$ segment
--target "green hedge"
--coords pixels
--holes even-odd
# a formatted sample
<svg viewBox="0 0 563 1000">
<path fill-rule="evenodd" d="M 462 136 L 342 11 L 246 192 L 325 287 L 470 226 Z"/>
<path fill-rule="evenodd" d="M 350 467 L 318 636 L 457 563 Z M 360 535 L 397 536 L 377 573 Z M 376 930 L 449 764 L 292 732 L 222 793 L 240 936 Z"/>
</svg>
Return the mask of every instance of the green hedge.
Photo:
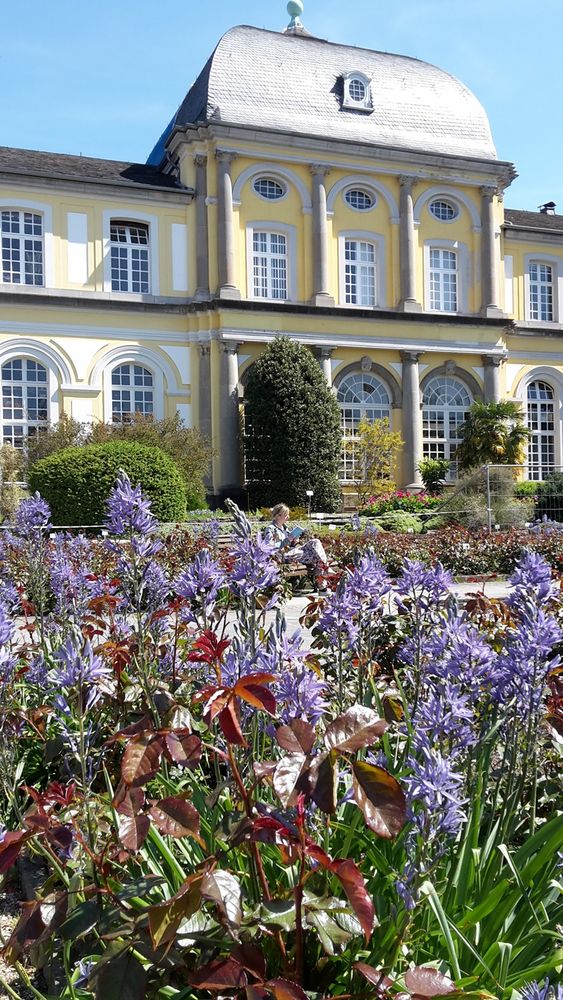
<svg viewBox="0 0 563 1000">
<path fill-rule="evenodd" d="M 39 492 L 50 505 L 53 525 L 93 525 L 103 523 L 106 515 L 106 503 L 121 468 L 127 473 L 133 486 L 140 484 L 144 492 L 151 501 L 153 512 L 160 522 L 182 521 L 186 514 L 186 487 L 182 476 L 173 460 L 159 448 L 125 441 L 109 441 L 102 444 L 67 448 L 37 462 L 29 473 L 30 490 Z"/>
</svg>

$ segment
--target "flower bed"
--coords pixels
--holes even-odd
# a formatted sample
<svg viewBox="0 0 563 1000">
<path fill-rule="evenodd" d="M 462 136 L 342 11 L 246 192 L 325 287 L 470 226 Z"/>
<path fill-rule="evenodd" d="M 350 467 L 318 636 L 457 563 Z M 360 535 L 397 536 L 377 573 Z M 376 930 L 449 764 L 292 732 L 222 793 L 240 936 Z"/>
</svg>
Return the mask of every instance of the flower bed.
<svg viewBox="0 0 563 1000">
<path fill-rule="evenodd" d="M 226 551 L 203 533 L 160 538 L 147 501 L 122 476 L 109 503 L 107 540 L 49 536 L 47 508 L 37 496 L 21 504 L 0 561 L 1 791 L 0 872 L 8 873 L 25 853 L 42 860 L 49 875 L 38 899 L 27 904 L 2 956 L 27 980 L 26 963 L 62 970 L 44 995 L 69 997 L 186 998 L 205 996 L 289 1000 L 338 996 L 422 998 L 455 992 L 475 998 L 525 996 L 548 995 L 563 960 L 557 930 L 562 918 L 559 873 L 563 831 L 558 734 L 563 732 L 563 691 L 557 651 L 562 639 L 560 589 L 543 557 L 521 547 L 511 599 L 502 605 L 481 600 L 462 612 L 450 594 L 451 575 L 427 548 L 427 563 L 412 560 L 393 538 L 372 537 L 397 574 L 394 581 L 362 533 L 337 535 L 332 545 L 343 569 L 332 576 L 329 596 L 312 600 L 303 619 L 308 633 L 287 632 L 276 555 L 236 509 L 232 543 Z"/>
</svg>

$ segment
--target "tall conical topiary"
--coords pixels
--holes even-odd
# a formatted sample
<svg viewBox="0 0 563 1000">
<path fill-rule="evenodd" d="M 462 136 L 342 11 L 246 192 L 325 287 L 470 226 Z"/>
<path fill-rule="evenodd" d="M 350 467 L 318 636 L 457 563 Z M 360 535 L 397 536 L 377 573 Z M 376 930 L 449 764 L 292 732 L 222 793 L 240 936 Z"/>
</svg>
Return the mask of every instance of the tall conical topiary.
<svg viewBox="0 0 563 1000">
<path fill-rule="evenodd" d="M 330 512 L 338 508 L 341 498 L 339 471 L 341 436 L 338 404 L 326 381 L 319 364 L 309 349 L 293 340 L 282 337 L 275 340 L 251 367 L 245 389 L 245 434 L 246 464 L 251 505 L 258 506 L 284 502 L 291 506 L 306 504 L 306 490 L 314 490 L 313 503 L 315 509 Z"/>
</svg>

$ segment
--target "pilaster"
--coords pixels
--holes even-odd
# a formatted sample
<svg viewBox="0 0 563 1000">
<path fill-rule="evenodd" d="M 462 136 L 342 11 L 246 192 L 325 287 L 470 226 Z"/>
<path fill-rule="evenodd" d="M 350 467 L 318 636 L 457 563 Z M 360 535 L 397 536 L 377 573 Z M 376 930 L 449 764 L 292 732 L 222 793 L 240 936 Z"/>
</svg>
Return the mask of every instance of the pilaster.
<svg viewBox="0 0 563 1000">
<path fill-rule="evenodd" d="M 210 298 L 209 278 L 209 249 L 207 203 L 207 157 L 198 153 L 195 157 L 196 173 L 196 286 L 195 298 L 199 300 L 205 300 Z"/>
<path fill-rule="evenodd" d="M 494 198 L 496 194 L 496 188 L 489 186 L 481 187 L 481 214 L 482 230 L 481 234 L 482 292 L 482 314 L 487 317 L 496 317 L 504 315 L 498 304 L 498 267 L 496 241 L 494 209 Z"/>
<path fill-rule="evenodd" d="M 314 288 L 311 302 L 315 305 L 334 306 L 334 298 L 330 295 L 328 257 L 328 234 L 325 178 L 331 169 L 327 166 L 320 164 L 312 164 L 310 169 L 313 177 L 313 268 Z"/>
<path fill-rule="evenodd" d="M 399 177 L 400 187 L 400 229 L 399 233 L 400 247 L 400 276 L 401 298 L 398 309 L 405 312 L 421 312 L 421 305 L 416 298 L 416 269 L 415 246 L 414 212 L 412 190 L 415 178 L 403 175 Z"/>
<path fill-rule="evenodd" d="M 217 162 L 218 222 L 218 263 L 219 285 L 218 294 L 220 298 L 235 299 L 241 299 L 240 290 L 236 287 L 235 272 L 235 245 L 231 165 L 237 154 L 227 151 L 216 151 Z"/>
</svg>

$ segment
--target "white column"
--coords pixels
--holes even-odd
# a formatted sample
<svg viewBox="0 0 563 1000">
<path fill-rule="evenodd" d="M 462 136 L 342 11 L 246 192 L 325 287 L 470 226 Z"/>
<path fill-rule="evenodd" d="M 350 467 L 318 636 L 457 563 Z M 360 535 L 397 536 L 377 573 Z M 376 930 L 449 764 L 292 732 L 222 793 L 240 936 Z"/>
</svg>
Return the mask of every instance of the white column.
<svg viewBox="0 0 563 1000">
<path fill-rule="evenodd" d="M 322 371 L 329 387 L 332 387 L 332 370 L 331 359 L 333 352 L 333 348 L 321 347 L 318 350 L 318 355 Z"/>
<path fill-rule="evenodd" d="M 196 172 L 196 286 L 195 298 L 201 300 L 210 298 L 209 279 L 208 217 L 207 212 L 207 157 L 199 154 L 195 156 Z"/>
<path fill-rule="evenodd" d="M 494 317 L 503 315 L 498 304 L 499 291 L 498 286 L 498 268 L 494 208 L 495 187 L 481 187 L 481 216 L 482 230 L 481 234 L 482 290 L 482 315 Z"/>
<path fill-rule="evenodd" d="M 416 268 L 415 247 L 414 212 L 412 190 L 414 178 L 409 176 L 403 176 L 399 177 L 400 185 L 400 262 L 401 296 L 400 309 L 406 312 L 421 312 L 421 306 L 416 297 Z"/>
<path fill-rule="evenodd" d="M 313 164 L 311 168 L 313 179 L 313 266 L 314 284 L 312 304 L 334 306 L 334 299 L 330 293 L 328 257 L 328 234 L 325 178 L 330 169 L 325 165 Z"/>
<path fill-rule="evenodd" d="M 239 372 L 238 363 L 238 352 L 240 344 L 236 342 L 222 343 L 221 360 L 220 387 L 220 442 L 221 464 L 221 492 L 224 493 L 240 490 L 241 483 L 240 468 L 241 461 L 240 450 L 240 423 L 238 389 Z"/>
<path fill-rule="evenodd" d="M 402 403 L 403 425 L 402 435 L 405 443 L 404 454 L 404 462 L 407 485 L 418 485 L 422 482 L 418 466 L 423 457 L 421 400 L 419 378 L 419 367 L 418 362 L 421 354 L 411 351 L 401 351 L 402 367 Z"/>
<path fill-rule="evenodd" d="M 218 203 L 218 248 L 219 258 L 218 262 L 219 284 L 218 294 L 220 298 L 240 299 L 241 295 L 235 281 L 235 241 L 231 169 L 231 164 L 237 155 L 232 152 L 216 151 L 218 171 L 217 181 Z"/>
</svg>

